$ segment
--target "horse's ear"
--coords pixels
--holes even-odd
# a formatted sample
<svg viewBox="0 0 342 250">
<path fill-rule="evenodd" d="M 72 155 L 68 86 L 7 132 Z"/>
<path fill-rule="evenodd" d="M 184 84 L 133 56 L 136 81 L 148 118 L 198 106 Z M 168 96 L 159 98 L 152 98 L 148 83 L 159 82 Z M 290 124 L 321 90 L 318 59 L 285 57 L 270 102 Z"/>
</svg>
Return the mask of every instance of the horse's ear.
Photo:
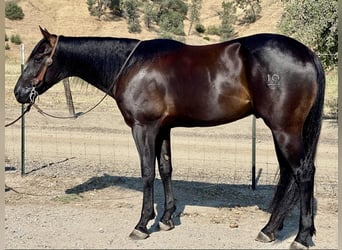
<svg viewBox="0 0 342 250">
<path fill-rule="evenodd" d="M 49 41 L 50 44 L 53 48 L 55 45 L 57 36 L 53 34 L 50 34 L 48 30 L 45 28 L 41 28 L 43 27 L 39 26 L 41 32 L 44 38 L 48 41 Z"/>
</svg>

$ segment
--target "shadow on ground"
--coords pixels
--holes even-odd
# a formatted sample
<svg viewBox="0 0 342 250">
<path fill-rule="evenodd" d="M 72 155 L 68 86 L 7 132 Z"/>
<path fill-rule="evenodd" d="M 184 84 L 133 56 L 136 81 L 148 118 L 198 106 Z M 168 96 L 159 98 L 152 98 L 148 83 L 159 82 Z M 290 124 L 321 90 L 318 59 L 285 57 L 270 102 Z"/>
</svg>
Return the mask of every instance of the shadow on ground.
<svg viewBox="0 0 342 250">
<path fill-rule="evenodd" d="M 267 212 L 270 203 L 273 196 L 274 189 L 274 185 L 258 185 L 255 191 L 251 190 L 249 185 L 220 184 L 216 184 L 205 182 L 190 181 L 182 180 L 173 180 L 173 188 L 175 193 L 177 209 L 173 218 L 175 225 L 181 225 L 181 216 L 186 206 L 199 206 L 219 208 L 236 208 L 256 206 L 261 210 Z M 97 177 L 93 177 L 83 183 L 65 191 L 66 194 L 81 194 L 90 191 L 103 189 L 111 187 L 118 187 L 138 191 L 142 191 L 142 185 L 141 178 L 135 177 L 115 176 L 104 174 L 103 176 Z M 285 223 L 283 230 L 276 235 L 279 240 L 284 240 L 296 234 L 298 229 L 298 210 L 294 214 L 289 216 Z M 157 223 L 163 213 L 163 208 L 164 196 L 162 183 L 160 179 L 156 179 L 155 184 L 155 202 L 157 205 L 157 219 L 154 225 L 151 226 L 150 233 L 158 230 Z M 181 200 L 176 198 L 181 196 Z"/>
</svg>

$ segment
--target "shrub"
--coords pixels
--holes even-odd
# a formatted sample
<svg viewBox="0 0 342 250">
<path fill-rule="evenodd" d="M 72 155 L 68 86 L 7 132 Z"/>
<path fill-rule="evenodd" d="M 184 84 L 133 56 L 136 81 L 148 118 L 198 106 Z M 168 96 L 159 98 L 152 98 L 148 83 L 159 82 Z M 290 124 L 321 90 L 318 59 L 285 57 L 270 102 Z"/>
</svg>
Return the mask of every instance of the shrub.
<svg viewBox="0 0 342 250">
<path fill-rule="evenodd" d="M 221 30 L 219 26 L 211 25 L 210 24 L 207 28 L 207 34 L 210 35 L 214 35 L 221 36 Z"/>
<path fill-rule="evenodd" d="M 9 39 L 6 33 L 5 34 L 5 41 L 7 42 Z"/>
<path fill-rule="evenodd" d="M 6 43 L 5 46 L 5 50 L 10 50 L 10 47 L 8 43 Z"/>
<path fill-rule="evenodd" d="M 138 23 L 134 22 L 130 22 L 128 25 L 128 31 L 131 33 L 140 33 L 141 31 L 141 25 Z"/>
<path fill-rule="evenodd" d="M 205 33 L 205 28 L 203 24 L 196 24 L 195 29 L 198 33 Z"/>
<path fill-rule="evenodd" d="M 87 0 L 88 10 L 91 16 L 97 16 L 99 19 L 103 14 L 104 16 L 109 9 L 113 15 L 122 17 L 122 9 L 121 0 Z"/>
<path fill-rule="evenodd" d="M 326 111 L 325 118 L 336 119 L 337 121 L 338 115 L 338 101 L 337 97 L 334 97 L 327 100 L 326 99 L 326 104 L 325 104 L 328 110 Z"/>
<path fill-rule="evenodd" d="M 22 8 L 19 6 L 18 6 L 16 2 L 12 1 L 8 2 L 6 2 L 5 9 L 5 17 L 11 20 L 22 20 L 24 18 L 24 14 Z"/>
<path fill-rule="evenodd" d="M 23 42 L 22 41 L 19 35 L 17 33 L 16 35 L 12 35 L 11 38 L 11 42 L 17 45 L 19 45 Z"/>
</svg>

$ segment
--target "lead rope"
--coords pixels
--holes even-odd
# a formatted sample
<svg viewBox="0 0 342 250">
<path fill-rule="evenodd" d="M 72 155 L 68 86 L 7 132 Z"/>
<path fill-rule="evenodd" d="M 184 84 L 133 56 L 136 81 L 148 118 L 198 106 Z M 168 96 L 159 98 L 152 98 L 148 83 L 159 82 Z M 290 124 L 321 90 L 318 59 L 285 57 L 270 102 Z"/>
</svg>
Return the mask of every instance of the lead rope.
<svg viewBox="0 0 342 250">
<path fill-rule="evenodd" d="M 19 120 L 28 112 L 29 112 L 32 105 L 33 104 L 29 104 L 25 109 L 23 113 L 17 118 L 11 122 L 7 124 L 5 124 L 5 128 L 10 126 L 14 124 Z"/>
<path fill-rule="evenodd" d="M 124 63 L 121 67 L 112 84 L 108 89 L 104 96 L 92 107 L 88 109 L 89 110 L 83 112 L 79 112 L 72 116 L 58 116 L 50 114 L 42 110 L 38 105 L 34 103 L 34 101 L 29 104 L 26 108 L 22 115 L 21 114 L 18 118 L 11 122 L 5 125 L 5 127 L 11 126 L 12 125 L 22 118 L 26 113 L 30 111 L 31 106 L 32 106 L 41 114 L 52 118 L 61 119 L 75 119 L 88 113 L 95 109 L 96 107 L 100 105 L 109 94 L 109 93 L 115 85 L 117 81 L 126 67 L 129 61 L 136 50 L 141 43 L 142 41 L 141 39 L 135 46 L 126 59 Z M 33 97 L 33 100 L 35 100 L 35 97 Z M 30 100 L 31 98 L 31 93 L 30 95 Z"/>
</svg>

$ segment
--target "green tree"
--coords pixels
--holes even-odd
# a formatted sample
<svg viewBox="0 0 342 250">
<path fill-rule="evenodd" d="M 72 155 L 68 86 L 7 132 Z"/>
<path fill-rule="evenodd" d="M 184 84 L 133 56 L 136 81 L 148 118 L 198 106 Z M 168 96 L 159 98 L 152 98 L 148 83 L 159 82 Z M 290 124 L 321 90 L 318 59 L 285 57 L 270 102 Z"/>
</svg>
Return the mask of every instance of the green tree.
<svg viewBox="0 0 342 250">
<path fill-rule="evenodd" d="M 200 20 L 200 12 L 202 4 L 202 0 L 192 0 L 190 6 L 189 4 L 190 16 L 190 25 L 188 33 L 188 35 L 190 35 L 192 27 L 195 23 L 195 25 L 199 24 Z"/>
<path fill-rule="evenodd" d="M 299 40 L 321 55 L 320 57 L 323 63 L 327 67 L 337 65 L 338 39 L 338 21 L 337 8 L 338 0 L 314 0 L 316 1 L 308 0 L 303 0 L 301 1 L 288 1 L 285 6 L 285 10 L 281 19 L 279 27 L 282 32 Z"/>
<path fill-rule="evenodd" d="M 151 29 L 156 19 L 156 11 L 155 11 L 153 2 L 149 1 L 146 1 L 144 4 L 143 10 L 144 16 L 143 14 L 143 19 L 146 27 L 149 29 Z"/>
<path fill-rule="evenodd" d="M 5 7 L 5 17 L 11 20 L 22 20 L 24 18 L 24 14 L 22 8 L 20 6 L 19 7 L 15 1 L 9 1 L 11 2 L 6 2 Z"/>
<path fill-rule="evenodd" d="M 185 36 L 184 29 L 184 21 L 187 15 L 188 7 L 182 0 L 157 0 L 155 1 L 158 6 L 158 11 L 156 14 L 156 21 L 160 28 L 162 33 L 172 33 L 178 35 Z"/>
<path fill-rule="evenodd" d="M 234 29 L 233 25 L 235 22 L 236 18 L 235 13 L 236 13 L 236 9 L 233 3 L 232 2 L 224 1 L 222 3 L 222 11 L 220 14 L 221 23 L 221 27 L 220 31 L 221 37 L 222 40 L 226 40 L 234 36 Z"/>
<path fill-rule="evenodd" d="M 115 15 L 120 16 L 122 15 L 122 11 L 121 2 L 120 0 L 87 0 L 88 9 L 89 13 L 93 16 L 97 16 L 99 18 L 103 15 L 105 14 L 108 9 Z"/>
<path fill-rule="evenodd" d="M 134 33 L 140 33 L 141 31 L 141 26 L 139 21 L 138 8 L 138 4 L 136 0 L 126 0 L 124 4 L 127 13 L 128 19 L 128 28 L 129 32 Z"/>
<path fill-rule="evenodd" d="M 245 15 L 243 18 L 242 22 L 248 23 L 252 23 L 256 21 L 261 10 L 260 0 L 235 0 L 238 7 L 244 10 L 245 14 Z"/>
</svg>

